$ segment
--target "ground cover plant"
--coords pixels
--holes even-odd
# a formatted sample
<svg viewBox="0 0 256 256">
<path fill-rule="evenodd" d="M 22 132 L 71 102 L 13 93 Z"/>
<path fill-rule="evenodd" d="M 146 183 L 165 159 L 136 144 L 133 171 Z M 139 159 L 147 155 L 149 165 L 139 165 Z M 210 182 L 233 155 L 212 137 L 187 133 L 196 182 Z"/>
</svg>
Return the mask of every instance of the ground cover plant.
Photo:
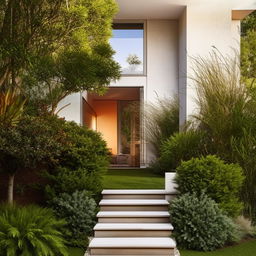
<svg viewBox="0 0 256 256">
<path fill-rule="evenodd" d="M 19 206 L 2 205 L 0 208 L 0 255 L 3 256 L 9 255 L 10 256 L 22 255 L 31 256 L 35 255 L 50 256 L 60 255 L 64 256 L 68 256 L 67 250 L 65 246 L 66 241 L 64 239 L 61 232 L 65 226 L 65 221 L 56 219 L 52 211 L 48 209 L 36 206 L 18 207 Z"/>
</svg>

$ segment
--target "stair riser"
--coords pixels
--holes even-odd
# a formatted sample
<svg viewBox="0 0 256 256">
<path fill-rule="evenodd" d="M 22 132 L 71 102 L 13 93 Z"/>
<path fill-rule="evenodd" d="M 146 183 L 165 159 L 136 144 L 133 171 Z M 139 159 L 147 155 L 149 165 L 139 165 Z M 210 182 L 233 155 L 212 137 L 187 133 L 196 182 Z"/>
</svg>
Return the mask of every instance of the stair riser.
<svg viewBox="0 0 256 256">
<path fill-rule="evenodd" d="M 169 218 L 165 217 L 157 218 L 158 217 L 146 218 L 127 218 L 129 217 L 123 218 L 104 218 L 100 217 L 99 219 L 98 217 L 98 222 L 101 223 L 168 223 L 170 222 Z"/>
<path fill-rule="evenodd" d="M 100 210 L 103 211 L 168 211 L 168 206 L 154 205 L 147 205 L 143 206 L 143 205 L 130 206 L 124 205 L 118 206 L 114 206 L 108 205 L 110 206 L 105 205 L 107 206 L 100 206 Z"/>
<path fill-rule="evenodd" d="M 117 255 L 153 255 L 157 256 L 161 255 L 166 256 L 174 256 L 174 249 L 158 249 L 160 248 L 145 249 L 141 248 L 137 249 L 127 249 L 123 248 L 121 249 L 104 248 L 100 249 L 90 249 L 90 255 L 112 255 L 110 256 Z"/>
<path fill-rule="evenodd" d="M 147 199 L 165 199 L 165 195 L 159 195 L 155 194 L 157 195 L 151 194 L 153 195 L 135 195 L 137 194 L 123 195 L 114 194 L 112 195 L 104 194 L 103 197 L 103 199 L 138 199 L 142 200 Z"/>
<path fill-rule="evenodd" d="M 134 230 L 130 231 L 124 230 L 126 231 L 107 231 L 103 230 L 105 231 L 95 231 L 95 237 L 170 237 L 171 233 L 171 231 L 165 230 L 160 230 L 140 231 Z"/>
</svg>

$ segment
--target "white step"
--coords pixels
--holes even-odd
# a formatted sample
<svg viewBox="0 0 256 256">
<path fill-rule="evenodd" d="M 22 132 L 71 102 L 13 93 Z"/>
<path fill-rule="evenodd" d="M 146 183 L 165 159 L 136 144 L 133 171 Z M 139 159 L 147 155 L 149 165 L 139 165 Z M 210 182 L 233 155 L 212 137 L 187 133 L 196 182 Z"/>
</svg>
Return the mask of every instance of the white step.
<svg viewBox="0 0 256 256">
<path fill-rule="evenodd" d="M 163 200 L 149 199 L 147 200 L 129 199 L 120 200 L 116 199 L 102 199 L 99 204 L 101 209 L 101 211 L 166 211 L 168 210 L 168 206 L 169 204 L 167 200 Z"/>
<path fill-rule="evenodd" d="M 102 191 L 103 199 L 165 199 L 165 196 L 170 194 L 172 193 L 165 191 L 167 190 L 149 190 L 151 189 L 143 190 L 132 190 L 126 189 L 128 190 L 104 190 Z"/>
<path fill-rule="evenodd" d="M 173 229 L 173 226 L 169 223 L 99 223 L 95 225 L 94 229 L 95 233 L 95 237 L 149 237 L 168 237 L 170 236 Z"/>
<path fill-rule="evenodd" d="M 90 255 L 166 255 L 170 256 L 174 255 L 174 248 L 177 246 L 173 239 L 169 238 L 149 237 L 144 238 L 140 237 L 112 237 L 110 238 L 93 238 L 89 245 L 89 249 Z"/>
<path fill-rule="evenodd" d="M 100 223 L 169 223 L 170 219 L 170 215 L 168 211 L 99 211 L 97 215 L 99 224 Z"/>
</svg>

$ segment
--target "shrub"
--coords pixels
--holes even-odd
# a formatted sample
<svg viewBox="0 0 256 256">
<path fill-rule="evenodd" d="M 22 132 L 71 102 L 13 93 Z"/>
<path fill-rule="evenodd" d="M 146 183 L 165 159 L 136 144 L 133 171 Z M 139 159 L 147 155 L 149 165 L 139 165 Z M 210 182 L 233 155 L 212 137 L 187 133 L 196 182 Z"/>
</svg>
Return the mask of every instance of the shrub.
<svg viewBox="0 0 256 256">
<path fill-rule="evenodd" d="M 34 206 L 23 207 L 11 206 L 2 206 L 0 213 L 0 255 L 4 256 L 8 255 L 9 256 L 24 255 L 29 256 L 40 255 L 44 256 L 55 255 L 68 255 L 68 254 L 64 245 L 65 240 L 64 240 L 60 231 L 64 227 L 65 222 L 61 220 L 56 220 L 51 209 L 41 208 Z"/>
<path fill-rule="evenodd" d="M 255 187 L 256 177 L 255 164 L 256 166 L 255 154 L 256 128 L 256 96 L 252 81 L 250 83 L 250 88 L 248 89 L 245 84 L 241 83 L 240 70 L 240 57 L 236 54 L 233 56 L 225 56 L 215 50 L 207 57 L 194 58 L 194 70 L 192 79 L 197 91 L 197 105 L 199 110 L 195 116 L 201 130 L 205 131 L 211 139 L 215 154 L 229 162 L 237 162 L 243 168 L 246 178 L 241 195 L 243 201 L 245 205 L 245 214 L 256 222 L 256 191 Z M 251 52 L 246 52 L 241 59 L 243 63 L 242 72 L 244 76 L 252 73 L 252 69 L 248 69 L 248 60 L 245 55 L 251 54 Z"/>
<path fill-rule="evenodd" d="M 158 102 L 154 104 L 149 104 L 146 106 L 144 118 L 145 120 L 145 127 L 146 131 L 147 139 L 153 146 L 157 155 L 161 154 L 160 153 L 160 149 L 161 143 L 167 139 L 173 134 L 179 130 L 179 104 L 177 98 L 173 99 L 163 98 L 165 99 L 158 99 Z"/>
<path fill-rule="evenodd" d="M 237 230 L 231 219 L 224 215 L 215 202 L 206 195 L 202 194 L 198 196 L 195 193 L 191 194 L 187 193 L 173 200 L 170 207 L 170 213 L 172 222 L 175 227 L 174 233 L 177 243 L 180 248 L 204 251 L 212 251 L 225 245 L 225 243 L 238 240 Z"/>
<path fill-rule="evenodd" d="M 85 127 L 82 127 L 73 122 L 65 122 L 63 128 L 65 133 L 66 133 L 68 144 L 63 147 L 58 167 L 53 171 L 48 173 L 48 175 L 53 181 L 51 187 L 52 193 L 57 195 L 64 192 L 71 193 L 77 190 L 89 190 L 97 193 L 102 190 L 101 178 L 103 172 L 107 170 L 109 163 L 109 159 L 108 152 L 105 141 L 101 138 L 100 134 Z"/>
<path fill-rule="evenodd" d="M 56 215 L 57 216 L 66 220 L 68 228 L 70 232 L 65 234 L 66 237 L 69 242 L 69 244 L 73 246 L 86 247 L 88 242 L 87 236 L 91 234 L 93 226 L 95 225 L 96 221 L 95 221 L 97 206 L 94 200 L 90 197 L 90 193 L 86 191 L 77 191 L 69 195 L 66 193 L 60 194 L 59 197 L 53 198 L 50 203 Z"/>
<path fill-rule="evenodd" d="M 240 212 L 242 208 L 242 205 L 239 201 L 239 196 L 242 185 L 244 178 L 241 167 L 235 164 L 226 164 L 221 160 L 215 156 L 209 155 L 208 156 L 199 158 L 193 158 L 189 161 L 183 162 L 181 164 L 177 169 L 176 182 L 178 185 L 178 191 L 183 194 L 190 192 L 196 192 L 199 196 L 204 190 L 206 194 L 218 203 L 220 208 L 224 210 L 228 215 L 233 216 L 237 216 Z"/>
<path fill-rule="evenodd" d="M 66 193 L 71 194 L 75 191 L 80 191 L 84 190 L 91 191 L 95 193 L 100 192 L 102 187 L 101 178 L 98 173 L 90 173 L 85 169 L 71 170 L 67 168 L 59 167 L 56 174 L 49 177 L 51 178 L 53 182 L 52 186 L 48 185 L 47 184 L 46 191 L 47 195 L 49 199 L 56 196 L 56 190 L 59 193 Z"/>
<path fill-rule="evenodd" d="M 179 164 L 180 164 L 182 160 L 188 160 L 194 157 L 200 156 L 206 154 L 206 147 L 203 140 L 204 136 L 204 133 L 192 130 L 180 133 L 176 133 L 164 142 L 161 147 L 160 157 L 157 162 L 152 166 L 158 173 L 164 173 L 167 171 L 174 171 Z"/>
</svg>

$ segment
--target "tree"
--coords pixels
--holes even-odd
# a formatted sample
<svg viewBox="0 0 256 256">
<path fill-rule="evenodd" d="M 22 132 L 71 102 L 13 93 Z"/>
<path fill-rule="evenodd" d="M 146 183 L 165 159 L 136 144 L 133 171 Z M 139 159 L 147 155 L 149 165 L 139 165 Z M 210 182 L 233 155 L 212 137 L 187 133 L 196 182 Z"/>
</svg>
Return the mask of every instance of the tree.
<svg viewBox="0 0 256 256">
<path fill-rule="evenodd" d="M 62 148 L 67 142 L 65 134 L 61 128 L 64 121 L 59 119 L 54 116 L 42 117 L 33 117 L 25 116 L 15 127 L 11 126 L 7 127 L 0 124 L 0 171 L 1 171 L 8 175 L 8 202 L 13 203 L 13 196 L 14 178 L 17 173 L 22 171 L 25 167 L 32 169 L 39 166 L 46 168 L 51 168 L 58 163 L 58 158 L 62 152 Z"/>
<path fill-rule="evenodd" d="M 241 71 L 242 77 L 247 84 L 251 85 L 255 82 L 256 76 L 256 23 L 256 13 L 255 11 L 247 17 L 242 23 L 242 27 L 241 50 Z"/>
<path fill-rule="evenodd" d="M 11 87 L 19 88 L 20 92 L 30 98 L 31 102 L 36 102 L 46 106 L 53 114 L 59 101 L 69 94 L 83 90 L 90 90 L 101 93 L 111 80 L 119 78 L 120 72 L 120 66 L 111 58 L 114 52 L 109 45 L 108 40 L 111 35 L 111 29 L 112 19 L 117 10 L 116 3 L 112 0 L 34 0 L 30 1 L 24 0 L 0 0 L 0 89 Z"/>
<path fill-rule="evenodd" d="M 130 65 L 140 65 L 141 63 L 141 62 L 138 56 L 135 54 L 132 55 L 131 53 L 127 58 L 127 63 Z"/>
</svg>

